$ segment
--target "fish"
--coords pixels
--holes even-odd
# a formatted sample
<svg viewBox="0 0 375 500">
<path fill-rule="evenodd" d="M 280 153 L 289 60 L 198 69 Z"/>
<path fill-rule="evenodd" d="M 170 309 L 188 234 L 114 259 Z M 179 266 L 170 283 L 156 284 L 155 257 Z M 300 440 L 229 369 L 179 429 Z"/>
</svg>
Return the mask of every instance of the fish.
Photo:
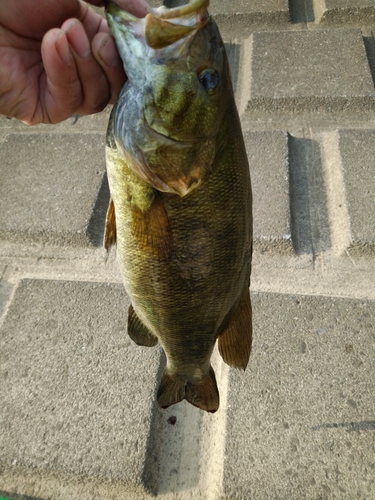
<svg viewBox="0 0 375 500">
<path fill-rule="evenodd" d="M 124 66 L 127 79 L 111 112 L 106 139 L 106 161 L 110 195 L 104 240 L 107 250 L 116 243 L 117 258 L 125 287 L 131 302 L 128 313 L 128 334 L 137 345 L 150 347 L 160 344 L 166 354 L 166 364 L 157 393 L 158 406 L 165 408 L 184 400 L 211 414 L 218 410 L 220 397 L 211 358 L 217 340 L 220 355 L 228 365 L 245 370 L 249 359 L 252 341 L 252 314 L 249 290 L 252 254 L 252 195 L 249 166 L 240 121 L 235 102 L 226 50 L 217 26 L 208 11 L 208 0 L 194 0 L 184 5 L 172 8 L 147 6 L 147 15 L 139 18 L 122 9 L 113 1 L 106 2 L 106 17 Z"/>
</svg>

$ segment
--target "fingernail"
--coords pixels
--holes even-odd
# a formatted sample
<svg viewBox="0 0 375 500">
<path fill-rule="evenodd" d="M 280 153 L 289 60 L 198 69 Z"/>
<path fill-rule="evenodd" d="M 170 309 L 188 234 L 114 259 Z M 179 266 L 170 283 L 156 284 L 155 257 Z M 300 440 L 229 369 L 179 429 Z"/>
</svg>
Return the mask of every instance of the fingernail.
<svg viewBox="0 0 375 500">
<path fill-rule="evenodd" d="M 66 33 L 68 37 L 70 45 L 80 58 L 86 58 L 90 55 L 91 51 L 91 47 L 86 35 L 80 27 L 78 21 L 73 21 L 67 28 Z"/>
<path fill-rule="evenodd" d="M 66 38 L 64 31 L 61 30 L 56 40 L 56 48 L 59 55 L 62 61 L 66 64 L 70 63 L 71 59 L 71 53 L 69 49 L 69 45 Z"/>
<path fill-rule="evenodd" d="M 109 37 L 105 38 L 98 53 L 100 57 L 106 66 L 110 67 L 114 67 L 121 64 L 121 60 L 119 56 L 114 42 L 111 36 L 107 36 Z"/>
</svg>

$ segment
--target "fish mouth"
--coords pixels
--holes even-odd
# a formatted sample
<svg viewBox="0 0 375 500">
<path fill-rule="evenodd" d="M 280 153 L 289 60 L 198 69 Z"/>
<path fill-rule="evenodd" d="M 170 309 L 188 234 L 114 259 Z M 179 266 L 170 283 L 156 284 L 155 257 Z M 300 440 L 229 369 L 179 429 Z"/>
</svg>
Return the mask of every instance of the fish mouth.
<svg viewBox="0 0 375 500">
<path fill-rule="evenodd" d="M 209 0 L 193 0 L 186 4 L 178 7 L 171 8 L 161 7 L 154 9 L 148 4 L 146 0 L 142 0 L 140 10 L 136 13 L 142 17 L 138 17 L 123 9 L 114 1 L 108 0 L 106 3 L 106 9 L 107 15 L 111 16 L 115 23 L 124 24 L 130 23 L 134 24 L 141 23 L 144 27 L 144 38 L 148 46 L 155 50 L 164 48 L 180 40 L 185 38 L 199 30 L 205 25 L 209 16 L 207 11 L 209 4 Z"/>
</svg>

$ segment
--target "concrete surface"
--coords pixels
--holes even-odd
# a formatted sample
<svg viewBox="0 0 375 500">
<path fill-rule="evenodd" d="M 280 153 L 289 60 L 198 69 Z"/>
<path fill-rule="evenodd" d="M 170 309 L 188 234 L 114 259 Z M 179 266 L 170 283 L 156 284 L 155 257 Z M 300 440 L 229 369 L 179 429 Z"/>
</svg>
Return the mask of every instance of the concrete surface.
<svg viewBox="0 0 375 500">
<path fill-rule="evenodd" d="M 54 243 L 82 245 L 90 243 L 90 222 L 102 183 L 105 170 L 105 141 L 102 134 L 41 134 L 36 135 L 26 134 L 10 134 L 6 136 L 0 149 L 0 174 L 2 181 L 0 187 L 0 237 L 11 241 L 24 242 L 28 239 Z M 41 151 L 43 151 L 43 159 L 41 162 Z"/>
<path fill-rule="evenodd" d="M 227 368 L 215 351 L 214 362 L 221 398 L 221 409 L 214 415 L 205 414 L 184 402 L 162 412 L 155 403 L 155 392 L 165 361 L 160 349 L 135 347 L 126 335 L 127 300 L 113 251 L 108 257 L 101 247 L 104 214 L 108 198 L 103 147 L 109 109 L 92 117 L 73 117 L 59 125 L 30 127 L 0 116 L 0 497 L 16 500 L 137 500 L 157 497 L 161 500 L 248 500 L 373 500 L 375 496 L 375 214 L 374 210 L 375 134 L 375 81 L 374 3 L 369 1 L 313 0 L 273 0 L 258 2 L 212 0 L 212 12 L 219 21 L 228 51 L 253 179 L 255 247 L 251 287 L 254 312 L 254 348 L 246 373 Z"/>
<path fill-rule="evenodd" d="M 333 24 L 354 23 L 375 23 L 375 18 L 374 5 L 373 0 L 355 0 L 348 2 L 344 0 L 314 0 L 314 10 L 317 21 L 321 23 Z"/>
<path fill-rule="evenodd" d="M 374 415 L 375 363 L 374 327 L 375 323 L 375 302 L 339 298 L 257 293 L 252 297 L 255 314 L 254 325 L 259 334 L 254 345 L 254 361 L 244 375 L 230 370 L 227 409 L 227 429 L 224 474 L 224 490 L 226 498 L 283 498 L 293 500 L 304 498 L 373 498 L 375 493 Z"/>
<path fill-rule="evenodd" d="M 245 132 L 245 141 L 249 162 L 251 164 L 252 184 L 254 195 L 253 203 L 254 231 L 254 241 L 259 251 L 273 251 L 290 253 L 292 251 L 291 226 L 289 204 L 289 190 L 288 173 L 289 169 L 288 144 L 288 136 L 286 132 L 278 131 L 266 131 L 261 132 Z"/>
<path fill-rule="evenodd" d="M 375 110 L 375 92 L 362 36 L 360 29 L 353 28 L 349 29 L 266 32 L 257 32 L 252 35 L 250 41 L 250 74 L 248 94 L 249 99 L 247 107 L 249 112 L 260 109 L 265 111 L 276 106 L 279 111 L 299 112 L 304 111 L 361 111 L 370 108 Z"/>
<path fill-rule="evenodd" d="M 374 254 L 375 246 L 375 179 L 374 175 L 375 157 L 375 130 L 369 130 L 359 131 L 357 130 L 341 130 L 339 133 L 339 140 L 345 192 L 347 193 L 347 199 L 352 239 L 351 245 L 356 248 L 361 247 L 361 252 L 368 252 Z M 357 169 L 353 170 L 353 164 L 358 164 Z"/>
<path fill-rule="evenodd" d="M 221 31 L 224 36 L 228 36 L 229 38 L 246 36 L 252 32 L 254 25 L 273 26 L 288 24 L 290 20 L 290 16 L 288 4 L 288 0 L 233 0 L 229 2 L 226 0 L 218 0 L 215 2 L 211 2 L 211 11 L 216 21 L 220 26 Z"/>
</svg>

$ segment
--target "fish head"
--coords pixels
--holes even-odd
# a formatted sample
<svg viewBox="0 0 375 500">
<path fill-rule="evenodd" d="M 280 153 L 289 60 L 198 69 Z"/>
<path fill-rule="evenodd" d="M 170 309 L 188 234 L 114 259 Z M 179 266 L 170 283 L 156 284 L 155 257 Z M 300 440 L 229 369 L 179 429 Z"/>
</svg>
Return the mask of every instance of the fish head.
<svg viewBox="0 0 375 500">
<path fill-rule="evenodd" d="M 218 149 L 218 136 L 224 113 L 233 94 L 225 48 L 217 27 L 207 10 L 209 0 L 194 0 L 187 5 L 170 9 L 163 7 L 156 9 L 149 8 L 145 18 L 138 18 L 121 9 L 111 1 L 106 7 L 108 22 L 117 44 L 128 78 L 126 94 L 127 99 L 132 98 L 137 102 L 137 112 L 132 112 L 132 124 L 124 126 L 118 122 L 116 141 L 127 157 L 136 156 L 135 169 L 146 180 L 162 191 L 176 193 L 183 197 L 199 186 L 211 169 Z M 124 111 L 122 120 L 127 119 Z M 124 109 L 130 105 L 124 102 Z"/>
</svg>

